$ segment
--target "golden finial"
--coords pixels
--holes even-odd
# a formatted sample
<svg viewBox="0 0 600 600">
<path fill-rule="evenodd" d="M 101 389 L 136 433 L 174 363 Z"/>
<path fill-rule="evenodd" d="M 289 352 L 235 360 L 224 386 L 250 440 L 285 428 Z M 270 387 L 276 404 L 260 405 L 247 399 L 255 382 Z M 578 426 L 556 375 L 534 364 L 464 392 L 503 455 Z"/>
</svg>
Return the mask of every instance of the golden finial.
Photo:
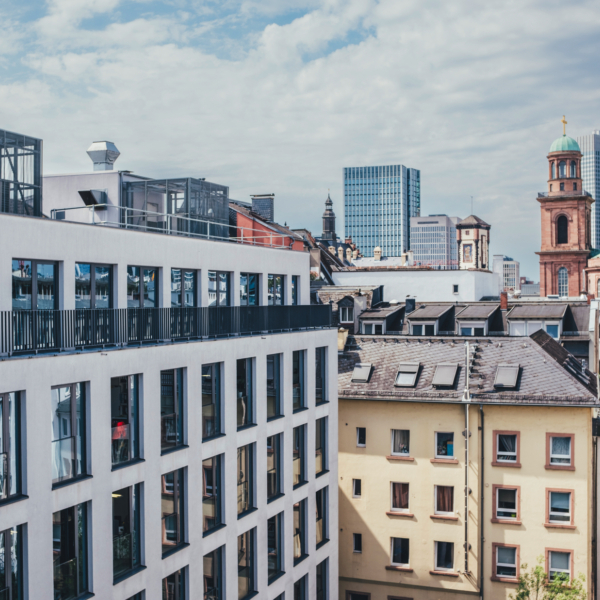
<svg viewBox="0 0 600 600">
<path fill-rule="evenodd" d="M 561 121 L 563 125 L 563 135 L 566 135 L 566 126 L 567 122 L 564 114 L 563 117 Z"/>
</svg>

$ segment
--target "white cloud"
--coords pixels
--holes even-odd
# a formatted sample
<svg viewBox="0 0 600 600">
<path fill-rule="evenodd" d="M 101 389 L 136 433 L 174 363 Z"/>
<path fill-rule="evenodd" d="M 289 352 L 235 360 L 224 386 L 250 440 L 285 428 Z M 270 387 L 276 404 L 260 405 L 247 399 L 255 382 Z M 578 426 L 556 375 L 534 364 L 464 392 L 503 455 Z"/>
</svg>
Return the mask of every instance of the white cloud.
<svg viewBox="0 0 600 600">
<path fill-rule="evenodd" d="M 222 32 L 223 23 L 256 15 L 283 15 L 288 5 L 284 0 L 256 3 L 245 0 L 230 5 L 238 12 L 199 22 L 177 4 L 170 15 L 146 15 L 87 31 L 86 20 L 100 13 L 109 20 L 119 1 L 52 0 L 47 14 L 30 27 L 38 38 L 23 57 L 24 70 L 18 82 L 0 82 L 0 125 L 45 138 L 46 172 L 67 171 L 89 168 L 85 150 L 92 139 L 111 138 L 122 152 L 118 165 L 156 177 L 180 175 L 202 176 L 231 186 L 232 196 L 244 199 L 251 193 L 268 191 L 277 193 L 277 219 L 318 231 L 327 188 L 332 188 L 339 233 L 343 235 L 341 175 L 343 166 L 400 163 L 422 169 L 422 213 L 444 212 L 466 217 L 473 194 L 476 214 L 492 223 L 492 251 L 512 254 L 524 264 L 523 272 L 536 278 L 540 209 L 534 195 L 545 188 L 545 152 L 560 130 L 559 118 L 566 112 L 571 134 L 585 133 L 598 125 L 598 8 L 593 0 L 568 3 L 506 0 L 496 3 L 395 0 L 327 0 L 317 3 L 296 1 L 291 10 L 306 8 L 306 14 L 284 25 L 271 24 L 250 35 L 255 44 L 247 51 L 225 52 L 240 42 Z M 208 33 L 220 37 L 226 59 L 212 55 L 198 45 Z M 196 11 L 216 10 L 214 3 L 199 3 Z M 356 32 L 360 36 L 354 45 L 344 45 Z M 152 4 L 140 4 L 140 10 L 149 11 Z"/>
</svg>

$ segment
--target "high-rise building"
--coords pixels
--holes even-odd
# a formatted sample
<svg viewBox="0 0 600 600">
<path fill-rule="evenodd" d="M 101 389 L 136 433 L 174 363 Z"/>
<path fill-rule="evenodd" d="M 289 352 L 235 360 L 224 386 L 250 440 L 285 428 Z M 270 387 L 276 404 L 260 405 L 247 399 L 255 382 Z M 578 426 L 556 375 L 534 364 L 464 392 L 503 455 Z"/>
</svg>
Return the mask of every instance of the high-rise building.
<svg viewBox="0 0 600 600">
<path fill-rule="evenodd" d="M 431 215 L 427 217 L 410 217 L 410 231 L 411 249 L 414 254 L 414 265 L 438 267 L 448 269 L 458 269 L 458 253 L 456 224 L 460 221 L 460 217 L 449 217 L 445 215 Z"/>
<path fill-rule="evenodd" d="M 344 168 L 343 173 L 344 182 L 345 238 L 351 238 L 366 257 L 372 257 L 377 246 L 381 248 L 383 256 L 398 257 L 411 248 L 410 237 L 410 217 L 420 216 L 420 171 L 400 165 L 357 167 Z"/>
<path fill-rule="evenodd" d="M 582 155 L 581 162 L 581 173 L 583 189 L 591 194 L 591 195 L 597 202 L 592 204 L 591 237 L 591 242 L 592 248 L 600 249 L 600 208 L 596 205 L 600 198 L 600 130 L 595 130 L 590 134 L 577 137 L 577 141 L 579 145 Z"/>
<path fill-rule="evenodd" d="M 521 284 L 520 271 L 520 263 L 510 257 L 502 255 L 493 255 L 493 272 L 498 274 L 501 291 L 512 291 L 520 289 Z"/>
<path fill-rule="evenodd" d="M 172 181 L 147 179 L 148 198 L 135 188 L 136 220 L 75 220 L 75 213 L 107 212 L 106 203 L 83 204 L 117 172 L 104 169 L 83 176 L 62 175 L 62 193 L 50 190 L 56 208 L 44 219 L 0 213 L 0 418 L 2 447 L 0 555 L 11 563 L 1 586 L 0 598 L 85 598 L 143 600 L 286 598 L 338 598 L 337 446 L 337 330 L 330 328 L 331 307 L 310 305 L 309 254 L 281 247 L 256 245 L 255 239 L 213 237 L 211 223 L 183 205 L 194 199 L 196 180 L 187 179 L 187 192 Z M 227 196 L 215 193 L 209 206 L 218 215 L 227 209 Z M 174 213 L 161 205 L 173 196 L 182 210 Z M 105 199 L 117 199 L 110 187 Z"/>
</svg>

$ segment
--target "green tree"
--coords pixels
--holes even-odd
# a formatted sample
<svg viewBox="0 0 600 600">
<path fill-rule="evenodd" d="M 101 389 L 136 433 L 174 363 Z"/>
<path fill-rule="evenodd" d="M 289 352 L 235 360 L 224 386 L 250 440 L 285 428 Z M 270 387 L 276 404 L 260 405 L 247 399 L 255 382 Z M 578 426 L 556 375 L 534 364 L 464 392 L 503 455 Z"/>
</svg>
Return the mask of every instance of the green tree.
<svg viewBox="0 0 600 600">
<path fill-rule="evenodd" d="M 543 557 L 539 557 L 537 565 L 532 570 L 527 571 L 527 564 L 521 565 L 521 573 L 518 579 L 517 591 L 509 596 L 510 600 L 586 600 L 587 596 L 584 587 L 585 578 L 582 573 L 572 580 L 565 574 L 557 574 L 551 581 L 543 567 Z"/>
</svg>

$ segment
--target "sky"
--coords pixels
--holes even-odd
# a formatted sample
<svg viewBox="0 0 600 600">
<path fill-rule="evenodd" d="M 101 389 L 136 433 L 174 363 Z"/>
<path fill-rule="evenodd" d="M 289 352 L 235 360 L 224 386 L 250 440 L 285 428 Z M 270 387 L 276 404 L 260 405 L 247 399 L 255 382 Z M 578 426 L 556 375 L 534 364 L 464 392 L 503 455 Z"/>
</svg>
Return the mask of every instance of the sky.
<svg viewBox="0 0 600 600">
<path fill-rule="evenodd" d="M 276 193 L 276 221 L 321 233 L 325 197 L 330 190 L 338 220 L 338 235 L 344 236 L 342 168 L 346 166 L 401 164 L 421 170 L 421 215 L 442 213 L 465 218 L 472 211 L 491 225 L 491 253 L 506 254 L 521 262 L 521 273 L 539 281 L 540 209 L 535 195 L 547 188 L 546 154 L 553 140 L 562 134 L 561 116 L 568 118 L 567 133 L 574 137 L 600 128 L 600 11 L 596 0 L 499 0 L 495 2 L 416 0 L 4 0 L 0 1 L 0 127 L 44 139 L 44 173 L 90 171 L 86 148 L 95 140 L 112 140 L 122 153 L 115 167 L 155 178 L 195 176 L 229 186 L 231 198 L 246 200 L 254 193 Z"/>
</svg>

